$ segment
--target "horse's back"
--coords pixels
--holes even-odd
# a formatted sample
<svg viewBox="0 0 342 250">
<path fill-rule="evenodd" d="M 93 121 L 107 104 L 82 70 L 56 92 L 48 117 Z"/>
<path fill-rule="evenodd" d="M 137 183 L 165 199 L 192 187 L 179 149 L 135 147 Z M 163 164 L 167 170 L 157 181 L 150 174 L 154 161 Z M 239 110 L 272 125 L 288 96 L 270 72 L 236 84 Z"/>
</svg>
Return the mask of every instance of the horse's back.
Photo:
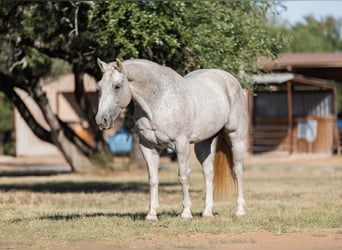
<svg viewBox="0 0 342 250">
<path fill-rule="evenodd" d="M 237 79 L 234 76 L 227 72 L 223 70 L 217 69 L 200 69 L 189 73 L 185 75 L 185 79 L 187 79 L 198 84 L 207 84 L 211 86 L 211 87 L 215 87 L 216 85 L 220 85 L 224 87 L 225 89 L 228 85 L 229 87 L 229 92 L 241 91 L 241 86 Z"/>
</svg>

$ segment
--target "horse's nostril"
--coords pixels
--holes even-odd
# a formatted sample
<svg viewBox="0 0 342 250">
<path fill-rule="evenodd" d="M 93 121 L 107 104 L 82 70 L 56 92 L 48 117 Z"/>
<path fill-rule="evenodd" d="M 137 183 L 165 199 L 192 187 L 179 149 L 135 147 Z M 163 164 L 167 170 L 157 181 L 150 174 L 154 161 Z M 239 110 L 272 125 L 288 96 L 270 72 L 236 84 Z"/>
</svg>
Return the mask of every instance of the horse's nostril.
<svg viewBox="0 0 342 250">
<path fill-rule="evenodd" d="M 107 125 L 107 118 L 103 118 L 103 124 L 106 125 Z"/>
</svg>

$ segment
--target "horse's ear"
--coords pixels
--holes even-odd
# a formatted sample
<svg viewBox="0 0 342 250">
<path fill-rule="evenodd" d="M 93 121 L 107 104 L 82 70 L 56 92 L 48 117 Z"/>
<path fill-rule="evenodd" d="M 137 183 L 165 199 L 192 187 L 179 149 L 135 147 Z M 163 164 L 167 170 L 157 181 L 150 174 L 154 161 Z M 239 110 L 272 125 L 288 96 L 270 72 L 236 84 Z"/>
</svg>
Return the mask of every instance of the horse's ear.
<svg viewBox="0 0 342 250">
<path fill-rule="evenodd" d="M 123 73 L 123 67 L 121 62 L 117 57 L 116 59 L 116 63 L 115 68 L 121 73 Z"/>
<path fill-rule="evenodd" d="M 102 72 L 106 72 L 105 71 L 107 64 L 99 59 L 100 58 L 97 58 L 97 62 Z"/>
</svg>

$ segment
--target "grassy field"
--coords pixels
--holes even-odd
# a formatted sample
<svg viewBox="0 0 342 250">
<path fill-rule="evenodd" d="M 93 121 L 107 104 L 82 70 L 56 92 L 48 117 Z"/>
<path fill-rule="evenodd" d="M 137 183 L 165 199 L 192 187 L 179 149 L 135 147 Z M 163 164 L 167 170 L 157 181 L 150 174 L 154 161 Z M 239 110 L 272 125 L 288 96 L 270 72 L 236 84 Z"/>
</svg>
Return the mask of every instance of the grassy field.
<svg viewBox="0 0 342 250">
<path fill-rule="evenodd" d="M 164 165 L 160 171 L 160 199 L 159 222 L 154 224 L 146 222 L 144 218 L 148 210 L 149 196 L 146 171 L 116 172 L 106 176 L 90 176 L 66 175 L 31 177 L 0 177 L 0 249 L 37 248 L 49 248 L 49 246 L 61 246 L 81 242 L 97 242 L 116 241 L 119 247 L 121 243 L 136 239 L 147 239 L 156 235 L 167 238 L 184 233 L 206 233 L 210 234 L 266 231 L 278 234 L 289 232 L 333 232 L 342 233 L 342 167 L 286 166 L 246 166 L 245 171 L 245 192 L 247 217 L 238 219 L 234 216 L 235 202 L 216 203 L 214 207 L 215 217 L 203 219 L 201 213 L 204 206 L 204 182 L 200 167 L 196 165 L 192 166 L 191 183 L 191 193 L 194 218 L 191 222 L 180 219 L 182 196 L 181 188 L 177 181 L 177 169 L 175 165 Z"/>
</svg>

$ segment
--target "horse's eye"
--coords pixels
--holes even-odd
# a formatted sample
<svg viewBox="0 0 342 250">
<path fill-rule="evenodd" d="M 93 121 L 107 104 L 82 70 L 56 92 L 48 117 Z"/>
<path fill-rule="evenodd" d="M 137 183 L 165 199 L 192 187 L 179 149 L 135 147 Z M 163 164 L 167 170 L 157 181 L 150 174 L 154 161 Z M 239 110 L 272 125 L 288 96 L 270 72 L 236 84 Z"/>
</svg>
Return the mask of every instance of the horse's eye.
<svg viewBox="0 0 342 250">
<path fill-rule="evenodd" d="M 114 90 L 118 91 L 121 87 L 120 85 L 115 85 L 114 88 Z"/>
</svg>

